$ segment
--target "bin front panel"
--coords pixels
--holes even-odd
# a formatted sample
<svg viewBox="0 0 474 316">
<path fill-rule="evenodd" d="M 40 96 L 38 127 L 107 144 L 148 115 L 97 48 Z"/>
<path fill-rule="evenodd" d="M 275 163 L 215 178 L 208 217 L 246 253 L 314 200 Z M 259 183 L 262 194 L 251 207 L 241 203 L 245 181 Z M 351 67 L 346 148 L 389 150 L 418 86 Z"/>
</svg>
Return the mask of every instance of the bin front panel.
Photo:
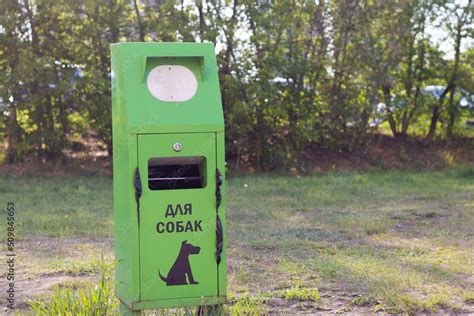
<svg viewBox="0 0 474 316">
<path fill-rule="evenodd" d="M 138 135 L 138 159 L 143 193 L 140 199 L 139 227 L 140 233 L 140 283 L 142 301 L 150 300 L 207 297 L 217 295 L 216 233 L 215 191 L 216 187 L 215 173 L 216 167 L 216 139 L 214 133 L 191 133 L 187 134 L 156 134 Z"/>
</svg>

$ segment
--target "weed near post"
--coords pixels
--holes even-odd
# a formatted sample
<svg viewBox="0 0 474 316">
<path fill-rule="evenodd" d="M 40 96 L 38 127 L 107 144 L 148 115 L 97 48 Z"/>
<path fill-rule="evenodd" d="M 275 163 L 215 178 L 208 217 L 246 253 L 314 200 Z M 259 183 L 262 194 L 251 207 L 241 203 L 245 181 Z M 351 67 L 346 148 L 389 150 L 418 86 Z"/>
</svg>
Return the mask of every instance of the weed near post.
<svg viewBox="0 0 474 316">
<path fill-rule="evenodd" d="M 108 264 L 102 259 L 99 264 L 99 281 L 95 286 L 89 285 L 84 289 L 78 289 L 77 293 L 68 288 L 63 288 L 56 286 L 54 294 L 48 300 L 38 300 L 29 302 L 30 308 L 38 315 L 115 315 L 118 302 L 114 295 L 113 276 L 113 264 Z"/>
</svg>

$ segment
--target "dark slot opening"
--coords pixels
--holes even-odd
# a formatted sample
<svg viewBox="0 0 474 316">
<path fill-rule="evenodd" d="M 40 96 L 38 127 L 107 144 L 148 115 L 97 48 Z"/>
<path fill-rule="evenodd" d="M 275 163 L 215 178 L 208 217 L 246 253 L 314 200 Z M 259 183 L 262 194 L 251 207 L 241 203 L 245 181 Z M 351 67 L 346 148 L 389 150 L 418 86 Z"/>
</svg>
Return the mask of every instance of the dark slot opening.
<svg viewBox="0 0 474 316">
<path fill-rule="evenodd" d="M 151 190 L 173 190 L 180 189 L 203 188 L 206 186 L 206 181 L 205 177 L 206 171 L 206 158 L 201 156 L 197 157 L 174 157 L 150 158 L 148 162 L 148 185 Z"/>
</svg>

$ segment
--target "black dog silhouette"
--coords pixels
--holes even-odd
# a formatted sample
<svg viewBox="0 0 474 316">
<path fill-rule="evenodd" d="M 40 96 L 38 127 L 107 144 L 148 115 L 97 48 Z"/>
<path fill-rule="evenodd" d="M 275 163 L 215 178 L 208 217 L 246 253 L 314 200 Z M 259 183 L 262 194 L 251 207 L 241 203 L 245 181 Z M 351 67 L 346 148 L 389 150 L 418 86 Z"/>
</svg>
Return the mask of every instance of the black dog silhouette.
<svg viewBox="0 0 474 316">
<path fill-rule="evenodd" d="M 177 258 L 174 263 L 169 272 L 166 278 L 159 273 L 160 278 L 165 282 L 166 282 L 167 286 L 174 285 L 184 285 L 188 284 L 186 280 L 187 275 L 190 284 L 199 284 L 194 279 L 191 268 L 189 260 L 189 255 L 194 254 L 199 254 L 200 250 L 200 247 L 191 245 L 186 240 L 182 242 L 180 251 Z"/>
</svg>

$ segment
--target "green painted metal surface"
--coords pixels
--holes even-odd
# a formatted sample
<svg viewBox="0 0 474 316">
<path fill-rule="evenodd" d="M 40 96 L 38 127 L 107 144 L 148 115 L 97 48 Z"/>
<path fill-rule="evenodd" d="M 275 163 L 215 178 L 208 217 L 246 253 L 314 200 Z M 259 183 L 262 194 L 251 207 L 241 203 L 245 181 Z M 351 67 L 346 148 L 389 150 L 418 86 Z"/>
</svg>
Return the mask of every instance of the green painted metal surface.
<svg viewBox="0 0 474 316">
<path fill-rule="evenodd" d="M 112 104 L 114 192 L 116 274 L 116 296 L 131 310 L 169 307 L 220 304 L 226 300 L 226 253 L 225 188 L 224 125 L 214 47 L 208 43 L 121 43 L 112 45 Z M 192 72 L 197 83 L 196 93 L 189 100 L 181 102 L 164 102 L 153 96 L 147 85 L 147 77 L 155 67 L 168 66 L 171 74 L 173 65 L 184 66 Z M 217 213 L 222 221 L 224 246 L 222 250 L 222 261 L 218 264 L 216 258 L 216 223 Z M 216 213 L 216 168 L 223 174 L 223 182 L 220 188 L 223 198 L 221 205 Z M 141 191 L 138 208 L 136 197 L 135 172 L 138 167 L 140 177 Z M 163 80 L 182 80 L 170 75 Z"/>
</svg>

